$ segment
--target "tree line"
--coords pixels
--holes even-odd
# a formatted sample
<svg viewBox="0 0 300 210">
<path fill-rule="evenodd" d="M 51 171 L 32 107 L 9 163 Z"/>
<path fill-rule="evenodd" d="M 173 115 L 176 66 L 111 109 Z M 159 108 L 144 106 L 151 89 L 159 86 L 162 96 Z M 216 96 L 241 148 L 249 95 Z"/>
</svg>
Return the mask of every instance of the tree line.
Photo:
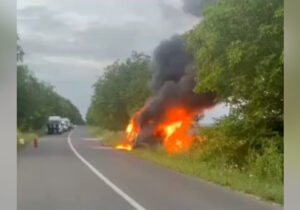
<svg viewBox="0 0 300 210">
<path fill-rule="evenodd" d="M 130 118 L 136 111 L 142 107 L 145 101 L 149 97 L 150 93 L 147 83 L 151 77 L 151 69 L 150 71 L 151 57 L 142 53 L 133 52 L 130 58 L 123 62 L 117 61 L 106 67 L 104 73 L 94 85 L 94 95 L 93 93 L 91 104 L 88 110 L 86 118 L 88 124 L 101 126 L 103 128 L 114 130 L 120 130 L 124 129 Z"/>
<path fill-rule="evenodd" d="M 201 14 L 203 15 L 202 20 L 191 30 L 181 36 L 186 42 L 186 49 L 193 57 L 197 75 L 194 90 L 197 94 L 204 93 L 208 91 L 217 93 L 217 103 L 226 103 L 230 108 L 230 114 L 221 118 L 211 127 L 201 127 L 189 152 L 181 155 L 182 159 L 195 163 L 195 172 L 199 169 L 199 164 L 208 164 L 209 179 L 224 184 L 228 184 L 247 191 L 278 202 L 283 202 L 283 134 L 283 74 L 284 70 L 283 47 L 283 0 L 218 0 L 206 7 Z M 152 60 L 149 56 L 136 59 L 136 54 L 124 62 L 116 62 L 105 69 L 105 74 L 94 84 L 94 93 L 87 117 L 87 123 L 111 130 L 123 130 L 129 119 L 134 111 L 142 107 L 145 101 L 151 94 L 148 88 L 148 82 L 151 78 Z M 164 157 L 160 151 L 153 149 L 150 153 L 163 159 Z M 236 185 L 236 180 L 246 176 L 244 183 Z M 221 179 L 213 174 L 223 174 Z M 172 157 L 168 156 L 168 161 L 172 162 Z M 250 173 L 253 177 L 249 178 Z"/>
<path fill-rule="evenodd" d="M 231 111 L 230 116 L 223 120 L 221 124 L 226 127 L 227 131 L 232 135 L 242 138 L 249 137 L 253 145 L 262 144 L 261 137 L 283 136 L 283 72 L 284 68 L 283 51 L 283 21 L 284 13 L 282 0 L 261 1 L 261 0 L 221 0 L 214 6 L 209 7 L 205 10 L 203 21 L 185 35 L 187 42 L 187 48 L 195 57 L 197 69 L 197 84 L 194 92 L 199 93 L 207 91 L 214 91 L 218 93 L 218 101 L 228 103 L 231 107 Z"/>
<path fill-rule="evenodd" d="M 278 135 L 283 135 L 283 0 L 266 1 L 256 0 L 229 0 L 225 1 L 219 0 L 218 3 L 205 9 L 203 20 L 190 31 L 183 35 L 187 43 L 186 49 L 194 56 L 197 72 L 197 84 L 195 88 L 196 94 L 208 91 L 215 91 L 218 95 L 218 101 L 229 104 L 231 108 L 230 117 L 226 118 L 226 123 L 234 125 L 232 131 L 237 135 L 243 136 L 250 133 L 255 136 L 263 135 L 267 136 Z M 101 76 L 94 86 L 94 93 L 87 117 L 88 122 L 112 129 L 122 129 L 133 112 L 142 106 L 145 100 L 150 94 L 148 87 L 148 82 L 151 75 L 151 58 L 142 54 L 135 53 L 123 63 L 118 61 L 107 67 L 103 76 Z"/>
<path fill-rule="evenodd" d="M 72 123 L 79 124 L 83 124 L 84 122 L 78 110 L 71 102 L 71 101 L 61 96 L 54 91 L 52 86 L 41 81 L 34 76 L 27 66 L 23 65 L 18 65 L 17 68 L 17 126 L 19 130 L 24 131 L 39 130 L 45 128 L 48 118 L 48 116 L 55 115 L 66 117 L 70 119 Z"/>
</svg>

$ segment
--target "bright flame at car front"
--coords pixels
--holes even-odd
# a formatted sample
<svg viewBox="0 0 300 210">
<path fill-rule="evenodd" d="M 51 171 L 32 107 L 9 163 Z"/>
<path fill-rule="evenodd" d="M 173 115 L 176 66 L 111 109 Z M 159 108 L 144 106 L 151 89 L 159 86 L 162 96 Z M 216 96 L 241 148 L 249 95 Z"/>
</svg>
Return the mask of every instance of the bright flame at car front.
<svg viewBox="0 0 300 210">
<path fill-rule="evenodd" d="M 115 147 L 116 149 L 120 150 L 124 150 L 131 151 L 132 149 L 132 145 L 130 144 L 123 143 L 125 144 L 120 144 Z"/>
<path fill-rule="evenodd" d="M 153 122 L 149 121 L 149 125 L 152 125 L 151 132 L 147 138 L 151 138 L 158 142 L 162 143 L 169 154 L 177 153 L 181 152 L 186 151 L 190 148 L 193 142 L 194 138 L 190 131 L 193 124 L 196 113 L 184 107 L 176 107 L 172 106 L 167 109 L 164 114 L 162 119 L 158 122 Z M 144 107 L 139 111 L 130 119 L 129 123 L 126 128 L 126 139 L 116 146 L 115 148 L 130 151 L 132 150 L 138 138 L 142 139 L 146 137 L 139 137 L 141 130 L 138 123 L 138 119 L 145 108 Z"/>
</svg>

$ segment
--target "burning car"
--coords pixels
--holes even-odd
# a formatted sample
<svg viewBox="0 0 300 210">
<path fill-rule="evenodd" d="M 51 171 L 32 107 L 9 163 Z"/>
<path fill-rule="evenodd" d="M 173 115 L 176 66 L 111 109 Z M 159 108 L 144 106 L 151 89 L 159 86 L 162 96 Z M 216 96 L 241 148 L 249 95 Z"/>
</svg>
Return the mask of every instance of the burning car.
<svg viewBox="0 0 300 210">
<path fill-rule="evenodd" d="M 151 85 L 152 97 L 146 101 L 144 107 L 135 114 L 130 121 L 126 129 L 126 142 L 117 146 L 117 148 L 121 148 L 126 144 L 129 149 L 144 144 L 152 144 L 159 143 L 163 144 L 168 153 L 175 153 L 188 150 L 192 144 L 194 139 L 190 130 L 194 123 L 194 118 L 198 115 L 203 114 L 205 110 L 214 107 L 216 103 L 216 95 L 213 91 L 200 94 L 195 94 L 193 90 L 196 82 L 196 76 L 192 56 L 186 53 L 185 49 L 184 42 L 179 36 L 175 36 L 168 40 L 164 41 L 155 49 L 154 54 L 155 70 L 152 76 Z"/>
</svg>

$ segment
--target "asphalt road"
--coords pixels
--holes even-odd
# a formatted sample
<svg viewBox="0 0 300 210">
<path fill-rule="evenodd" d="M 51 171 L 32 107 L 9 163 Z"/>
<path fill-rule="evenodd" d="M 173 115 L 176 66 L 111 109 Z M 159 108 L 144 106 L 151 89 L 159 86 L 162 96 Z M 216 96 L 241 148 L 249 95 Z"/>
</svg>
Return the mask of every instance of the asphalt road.
<svg viewBox="0 0 300 210">
<path fill-rule="evenodd" d="M 159 210 L 271 210 L 283 209 L 281 207 L 259 200 L 253 197 L 234 192 L 202 180 L 189 177 L 132 156 L 124 152 L 115 150 L 101 145 L 101 141 L 94 139 L 88 135 L 86 127 L 78 127 L 71 132 L 60 135 L 45 136 L 39 140 L 38 148 L 29 145 L 18 153 L 18 210 L 132 210 L 136 209 Z"/>
</svg>

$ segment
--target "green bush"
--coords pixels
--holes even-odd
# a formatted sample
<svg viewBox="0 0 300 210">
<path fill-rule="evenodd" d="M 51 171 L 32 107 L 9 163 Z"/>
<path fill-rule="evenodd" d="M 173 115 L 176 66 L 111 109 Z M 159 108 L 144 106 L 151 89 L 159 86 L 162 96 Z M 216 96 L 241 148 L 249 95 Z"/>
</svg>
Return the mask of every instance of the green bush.
<svg viewBox="0 0 300 210">
<path fill-rule="evenodd" d="M 239 191 L 256 195 L 264 199 L 274 201 L 278 203 L 283 203 L 283 154 L 279 152 L 276 146 L 265 147 L 265 152 L 261 152 L 256 150 L 252 150 L 245 146 L 246 144 L 231 140 L 230 138 L 221 135 L 220 131 L 214 131 L 223 137 L 219 139 L 215 136 L 211 140 L 208 136 L 206 140 L 199 142 L 196 141 L 191 150 L 183 153 L 169 155 L 164 149 L 162 145 L 158 145 L 147 148 L 138 148 L 132 151 L 134 155 L 175 170 L 181 173 L 197 177 L 223 185 Z M 213 133 L 215 128 L 205 129 L 205 133 Z M 242 151 L 245 151 L 241 162 L 238 158 Z"/>
<path fill-rule="evenodd" d="M 254 174 L 261 177 L 273 179 L 275 176 L 277 181 L 283 181 L 283 138 L 279 136 L 257 138 L 256 142 L 261 142 L 259 147 L 255 144 L 250 143 L 256 140 L 251 139 L 251 135 L 245 135 L 242 139 L 241 137 L 237 138 L 236 135 L 230 135 L 227 128 L 231 129 L 226 120 L 225 125 L 220 123 L 218 127 L 208 128 L 201 128 L 199 132 L 199 136 L 205 137 L 206 140 L 199 140 L 194 143 L 192 150 L 198 151 L 201 160 L 213 160 L 220 159 L 228 167 L 237 167 L 242 170 L 246 168 Z"/>
<path fill-rule="evenodd" d="M 282 137 L 261 138 L 259 141 L 266 142 L 259 149 L 248 143 L 247 135 L 243 139 L 239 139 L 224 132 L 231 129 L 227 121 L 224 125 L 220 120 L 220 126 L 214 127 L 200 128 L 199 135 L 195 140 L 190 151 L 186 151 L 182 153 L 169 155 L 162 145 L 149 146 L 145 148 L 136 148 L 130 153 L 137 156 L 175 170 L 179 172 L 197 177 L 223 185 L 242 192 L 253 194 L 265 199 L 275 201 L 279 203 L 283 203 L 283 153 L 277 142 L 282 142 Z M 125 132 L 117 132 L 97 127 L 90 127 L 90 132 L 95 136 L 102 140 L 104 144 L 114 146 L 125 138 Z"/>
<path fill-rule="evenodd" d="M 98 126 L 107 129 L 117 131 L 125 129 L 130 118 L 137 110 L 141 108 L 146 100 L 150 96 L 150 92 L 148 88 L 148 82 L 151 77 L 151 71 L 150 67 L 151 61 L 150 57 L 141 53 L 133 52 L 131 57 L 124 61 L 123 62 L 117 61 L 106 67 L 103 74 L 94 85 L 94 93 L 92 97 L 91 103 L 86 116 L 87 122 L 89 125 Z"/>
<path fill-rule="evenodd" d="M 251 151 L 249 155 L 249 161 L 248 159 L 249 167 L 249 171 L 253 174 L 257 176 L 261 179 L 267 179 L 275 183 L 283 183 L 284 169 L 283 165 L 284 161 L 284 157 L 283 153 L 279 152 L 277 147 L 273 144 L 271 144 L 271 145 L 265 148 L 262 154 L 254 150 Z"/>
<path fill-rule="evenodd" d="M 39 134 L 40 133 L 30 132 L 23 132 L 19 130 L 17 130 L 17 148 L 20 148 L 26 145 L 31 142 L 35 139 L 38 138 Z M 23 145 L 20 141 L 20 139 L 23 139 L 24 141 Z"/>
</svg>

